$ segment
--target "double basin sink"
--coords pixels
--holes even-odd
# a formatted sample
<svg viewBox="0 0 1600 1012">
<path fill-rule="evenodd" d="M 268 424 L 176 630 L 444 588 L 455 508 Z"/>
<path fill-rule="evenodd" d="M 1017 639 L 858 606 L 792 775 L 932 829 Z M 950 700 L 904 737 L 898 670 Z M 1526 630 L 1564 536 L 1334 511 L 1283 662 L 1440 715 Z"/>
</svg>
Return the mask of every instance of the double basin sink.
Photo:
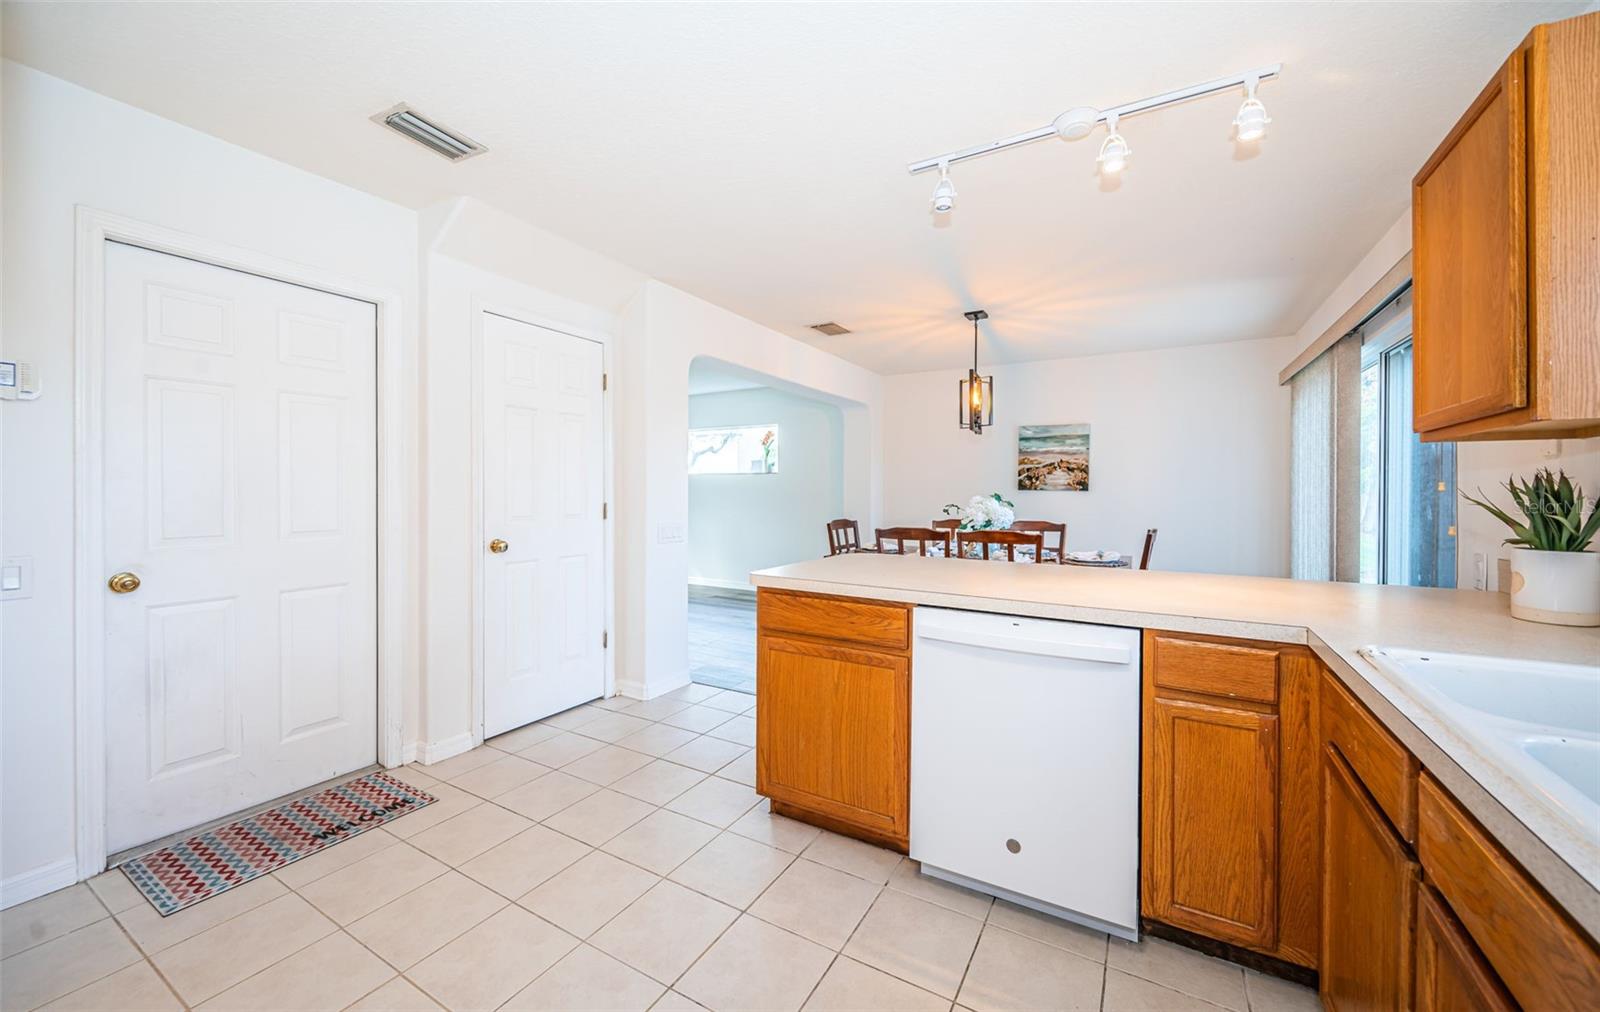
<svg viewBox="0 0 1600 1012">
<path fill-rule="evenodd" d="M 1358 652 L 1400 689 L 1421 702 L 1510 775 L 1521 781 L 1558 814 L 1575 822 L 1591 841 L 1600 840 L 1600 667 L 1381 647 L 1367 647 Z"/>
</svg>

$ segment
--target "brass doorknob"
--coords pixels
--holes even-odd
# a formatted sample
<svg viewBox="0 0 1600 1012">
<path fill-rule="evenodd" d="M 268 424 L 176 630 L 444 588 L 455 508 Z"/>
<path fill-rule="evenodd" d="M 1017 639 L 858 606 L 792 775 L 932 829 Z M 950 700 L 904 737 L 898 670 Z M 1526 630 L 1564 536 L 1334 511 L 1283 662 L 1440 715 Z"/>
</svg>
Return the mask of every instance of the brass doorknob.
<svg viewBox="0 0 1600 1012">
<path fill-rule="evenodd" d="M 496 538 L 491 541 L 488 546 L 490 551 L 495 554 L 502 554 L 509 550 L 509 543 L 502 539 Z"/>
<path fill-rule="evenodd" d="M 137 590 L 141 584 L 140 578 L 132 572 L 120 572 L 112 576 L 108 581 L 108 586 L 114 593 L 125 594 Z"/>
</svg>

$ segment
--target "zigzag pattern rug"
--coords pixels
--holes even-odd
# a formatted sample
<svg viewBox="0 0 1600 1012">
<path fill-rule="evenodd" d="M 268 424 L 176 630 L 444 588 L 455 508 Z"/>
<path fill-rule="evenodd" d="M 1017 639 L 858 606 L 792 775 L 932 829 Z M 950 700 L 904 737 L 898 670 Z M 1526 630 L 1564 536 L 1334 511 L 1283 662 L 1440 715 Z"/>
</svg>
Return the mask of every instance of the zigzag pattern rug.
<svg viewBox="0 0 1600 1012">
<path fill-rule="evenodd" d="M 164 918 L 169 915 L 434 802 L 434 798 L 385 773 L 372 773 L 273 809 L 252 815 L 126 862 L 119 867 Z"/>
</svg>

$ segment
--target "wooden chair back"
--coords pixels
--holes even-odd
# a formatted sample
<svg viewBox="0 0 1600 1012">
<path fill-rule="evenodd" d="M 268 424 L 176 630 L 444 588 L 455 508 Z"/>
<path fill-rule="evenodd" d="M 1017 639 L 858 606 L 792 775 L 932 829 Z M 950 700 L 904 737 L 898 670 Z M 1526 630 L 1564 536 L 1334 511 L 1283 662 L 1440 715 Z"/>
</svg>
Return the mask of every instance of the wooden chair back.
<svg viewBox="0 0 1600 1012">
<path fill-rule="evenodd" d="M 961 520 L 956 518 L 947 518 L 932 521 L 929 526 L 936 529 L 948 530 L 955 533 L 960 528 Z"/>
<path fill-rule="evenodd" d="M 929 554 L 927 549 L 929 544 L 943 545 L 946 555 L 950 552 L 951 536 L 948 530 L 925 527 L 892 527 L 876 529 L 875 534 L 878 550 L 885 553 L 906 554 L 905 542 L 916 542 L 918 546 L 917 554 L 925 556 Z M 894 548 L 890 548 L 888 542 L 894 542 Z"/>
<path fill-rule="evenodd" d="M 957 535 L 959 554 L 964 556 L 966 545 L 973 544 L 981 546 L 982 559 L 990 559 L 991 546 L 1004 545 L 1007 561 L 1016 561 L 1015 549 L 1020 545 L 1031 545 L 1034 550 L 1034 561 L 1040 561 L 1042 557 L 1043 537 L 1038 533 L 1009 530 L 978 530 L 976 531 L 959 531 Z"/>
<path fill-rule="evenodd" d="M 828 543 L 828 556 L 832 556 L 861 551 L 859 524 L 854 519 L 842 518 L 830 521 L 826 524 Z"/>
<path fill-rule="evenodd" d="M 1012 523 L 1011 530 L 1036 533 L 1043 535 L 1055 534 L 1055 544 L 1052 548 L 1047 542 L 1039 552 L 1039 561 L 1054 561 L 1060 564 L 1066 564 L 1065 547 L 1067 532 L 1066 524 L 1034 520 L 1019 520 Z"/>
<path fill-rule="evenodd" d="M 1147 530 L 1143 546 L 1140 563 L 1138 568 L 1141 570 L 1148 570 L 1153 548 L 1157 534 L 1157 529 L 1152 528 Z"/>
</svg>

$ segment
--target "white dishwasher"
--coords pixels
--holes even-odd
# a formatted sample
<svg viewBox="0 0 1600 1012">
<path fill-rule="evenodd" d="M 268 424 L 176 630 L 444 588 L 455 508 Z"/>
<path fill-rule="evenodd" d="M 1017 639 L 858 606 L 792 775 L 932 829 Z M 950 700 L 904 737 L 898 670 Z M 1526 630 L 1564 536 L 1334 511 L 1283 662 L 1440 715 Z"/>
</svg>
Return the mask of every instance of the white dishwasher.
<svg viewBox="0 0 1600 1012">
<path fill-rule="evenodd" d="M 1138 938 L 1140 630 L 1005 615 L 917 607 L 912 685 L 910 852 L 925 873 L 1130 939 Z"/>
</svg>

